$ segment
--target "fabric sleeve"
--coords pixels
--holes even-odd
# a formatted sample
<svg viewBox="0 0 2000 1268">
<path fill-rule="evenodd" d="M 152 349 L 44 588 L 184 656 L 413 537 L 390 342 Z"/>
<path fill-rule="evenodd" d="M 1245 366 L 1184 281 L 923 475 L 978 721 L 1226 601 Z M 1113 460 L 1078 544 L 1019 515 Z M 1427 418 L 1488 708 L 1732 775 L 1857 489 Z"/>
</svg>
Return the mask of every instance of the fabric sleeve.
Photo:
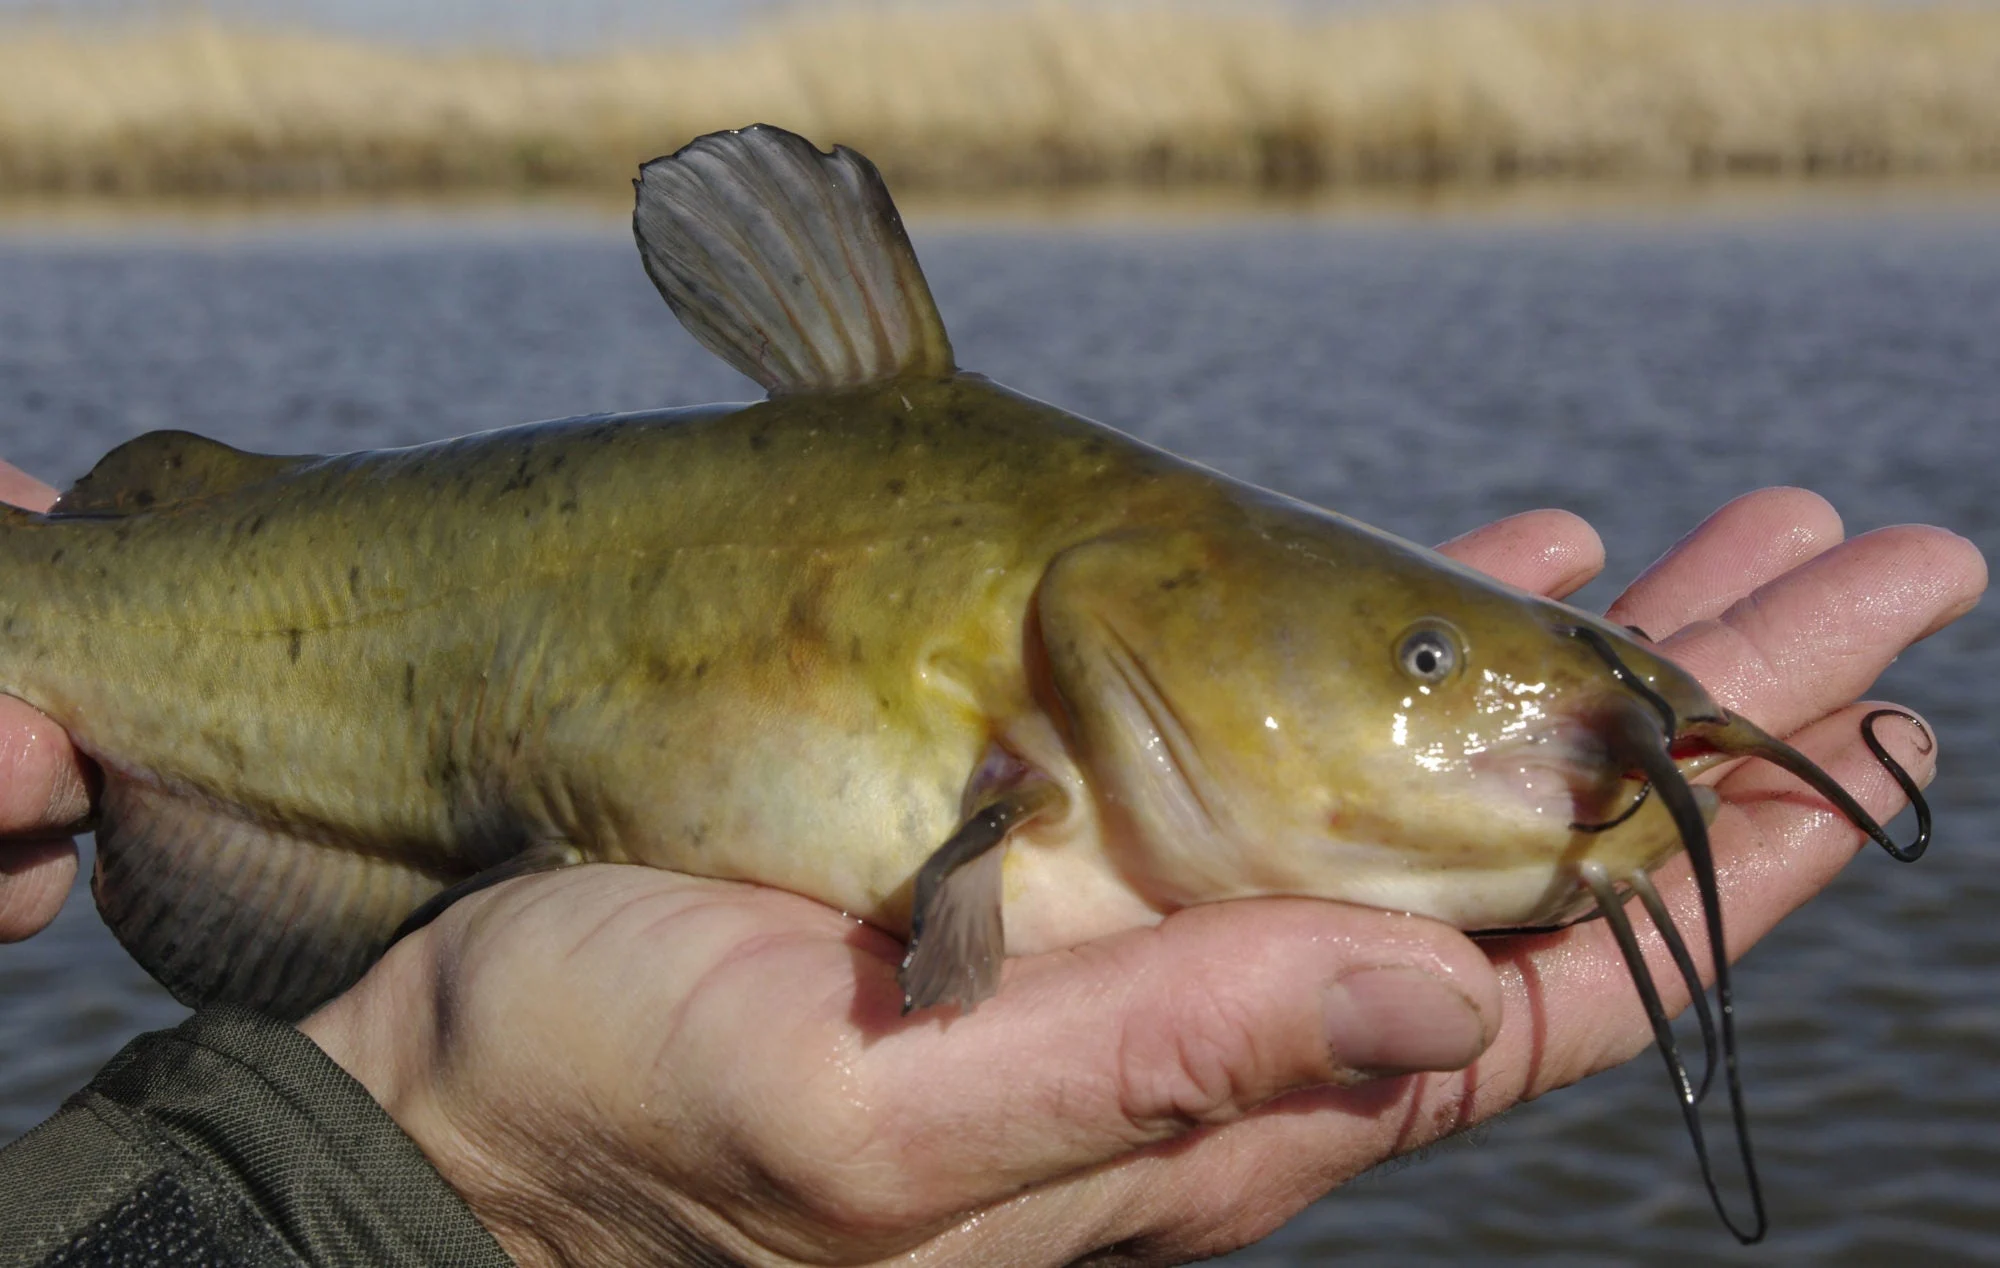
<svg viewBox="0 0 2000 1268">
<path fill-rule="evenodd" d="M 212 1265 L 221 1268 L 338 1264 L 508 1267 L 512 1262 L 412 1142 L 361 1085 L 294 1027 L 236 1007 L 202 1010 L 180 1027 L 136 1038 L 54 1116 L 0 1152 L 0 1268 L 96 1268 L 101 1265 Z"/>
</svg>

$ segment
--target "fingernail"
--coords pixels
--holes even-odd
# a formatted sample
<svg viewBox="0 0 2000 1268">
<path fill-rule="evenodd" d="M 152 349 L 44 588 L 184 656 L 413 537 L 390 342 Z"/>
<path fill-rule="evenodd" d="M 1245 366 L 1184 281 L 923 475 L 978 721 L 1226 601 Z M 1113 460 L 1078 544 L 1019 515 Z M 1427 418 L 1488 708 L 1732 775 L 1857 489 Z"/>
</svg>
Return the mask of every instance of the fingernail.
<svg viewBox="0 0 2000 1268">
<path fill-rule="evenodd" d="M 1474 1060 L 1486 1045 L 1485 1023 L 1468 998 L 1455 987 L 1421 970 L 1407 966 L 1357 970 L 1326 987 L 1324 1002 L 1325 1034 L 1336 1066 L 1368 1075 L 1459 1069 Z"/>
</svg>

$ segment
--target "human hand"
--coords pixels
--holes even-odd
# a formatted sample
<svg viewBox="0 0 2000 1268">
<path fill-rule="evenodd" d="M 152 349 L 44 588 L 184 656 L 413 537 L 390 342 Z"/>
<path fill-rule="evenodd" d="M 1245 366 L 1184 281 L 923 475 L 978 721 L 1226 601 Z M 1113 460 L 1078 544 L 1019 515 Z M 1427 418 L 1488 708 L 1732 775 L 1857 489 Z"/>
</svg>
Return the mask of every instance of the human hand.
<svg viewBox="0 0 2000 1268">
<path fill-rule="evenodd" d="M 77 849 L 69 834 L 89 816 L 88 771 L 61 728 L 44 715 L 11 696 L 0 696 L 0 943 L 16 942 L 39 932 L 55 918 L 73 885 L 77 868 Z M 31 510 L 45 510 L 56 498 L 55 490 L 0 461 L 0 501 Z"/>
<path fill-rule="evenodd" d="M 371 1089 L 521 1263 L 858 1262 L 906 1254 L 922 1263 L 1176 1262 L 1247 1244 L 1357 1172 L 1628 1058 L 1651 1034 L 1604 922 L 1478 946 L 1436 922 L 1320 901 L 1269 899 L 1211 905 L 1069 951 L 1010 960 L 1001 992 L 968 1017 L 899 1016 L 899 943 L 817 904 L 776 890 L 599 865 L 525 879 L 470 897 L 399 946 L 359 984 L 302 1027 Z M 1793 741 L 1883 819 L 1901 799 L 1861 743 L 1853 699 L 1901 649 L 1970 609 L 1986 580 L 1973 547 L 1937 529 L 1893 528 L 1844 543 L 1833 510 L 1810 493 L 1771 489 L 1726 506 L 1630 588 L 1610 616 L 1648 629 L 1725 704 Z M 1856 850 L 1861 835 L 1789 777 L 1754 762 L 1727 774 L 1713 837 L 1734 955 L 1821 888 Z M 1446 551 L 1517 585 L 1560 596 L 1602 567 L 1596 535 L 1572 515 L 1538 511 L 1459 538 Z M 1662 871 L 1659 885 L 1704 964 L 1694 885 L 1683 860 Z M 1890 750 L 1922 782 L 1934 771 L 1935 749 L 1911 727 L 1885 727 Z M 1678 979 L 1652 936 L 1656 975 L 1676 1009 Z"/>
</svg>

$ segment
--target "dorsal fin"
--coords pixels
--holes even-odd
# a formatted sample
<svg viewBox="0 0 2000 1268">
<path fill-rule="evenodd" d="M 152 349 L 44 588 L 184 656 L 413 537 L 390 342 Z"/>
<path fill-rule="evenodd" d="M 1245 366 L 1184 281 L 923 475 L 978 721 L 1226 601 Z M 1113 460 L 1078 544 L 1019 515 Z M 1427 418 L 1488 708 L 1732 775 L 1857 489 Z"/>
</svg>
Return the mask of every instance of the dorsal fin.
<svg viewBox="0 0 2000 1268">
<path fill-rule="evenodd" d="M 798 135 L 767 125 L 711 134 L 641 167 L 633 225 L 646 271 L 694 338 L 775 395 L 853 387 L 903 376 L 946 377 L 954 368 L 948 338 L 897 211 L 873 163 L 845 146 L 823 153 Z"/>
<path fill-rule="evenodd" d="M 244 487 L 316 459 L 251 454 L 185 431 L 167 430 L 146 433 L 112 450 L 58 499 L 49 512 L 52 516 L 129 514 Z"/>
</svg>

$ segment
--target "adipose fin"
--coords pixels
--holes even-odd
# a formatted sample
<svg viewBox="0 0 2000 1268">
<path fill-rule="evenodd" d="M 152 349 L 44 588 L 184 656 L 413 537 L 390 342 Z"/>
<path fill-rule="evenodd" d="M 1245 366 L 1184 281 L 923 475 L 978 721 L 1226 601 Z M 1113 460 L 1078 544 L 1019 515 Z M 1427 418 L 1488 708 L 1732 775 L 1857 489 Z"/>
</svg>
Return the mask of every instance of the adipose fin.
<svg viewBox="0 0 2000 1268">
<path fill-rule="evenodd" d="M 188 432 L 171 430 L 146 433 L 110 451 L 55 502 L 50 516 L 101 516 L 130 514 L 237 490 L 320 460 L 315 457 L 277 456 L 249 453 Z"/>
</svg>

